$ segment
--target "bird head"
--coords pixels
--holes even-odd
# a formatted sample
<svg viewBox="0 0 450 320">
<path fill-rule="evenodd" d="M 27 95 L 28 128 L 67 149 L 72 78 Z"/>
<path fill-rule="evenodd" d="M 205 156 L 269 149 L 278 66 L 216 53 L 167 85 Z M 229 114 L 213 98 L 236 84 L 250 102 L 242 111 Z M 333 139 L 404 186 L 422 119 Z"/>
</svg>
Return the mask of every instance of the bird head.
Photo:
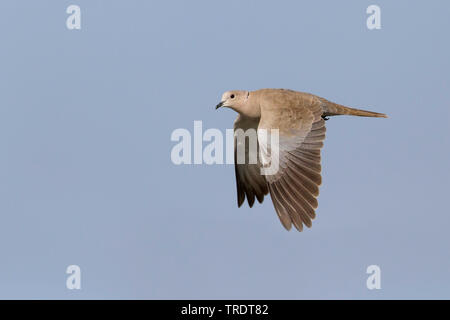
<svg viewBox="0 0 450 320">
<path fill-rule="evenodd" d="M 233 91 L 229 91 L 225 92 L 222 96 L 221 101 L 218 105 L 217 103 L 216 109 L 220 108 L 221 107 L 228 107 L 233 109 L 238 112 L 241 110 L 247 101 L 249 95 L 249 91 L 235 90 Z"/>
</svg>

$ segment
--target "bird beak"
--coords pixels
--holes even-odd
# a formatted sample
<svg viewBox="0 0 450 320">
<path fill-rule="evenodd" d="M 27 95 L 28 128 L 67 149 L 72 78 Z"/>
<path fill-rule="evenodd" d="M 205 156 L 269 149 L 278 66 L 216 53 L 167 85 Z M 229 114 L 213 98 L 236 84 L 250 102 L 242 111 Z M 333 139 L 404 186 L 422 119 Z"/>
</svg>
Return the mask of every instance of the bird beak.
<svg viewBox="0 0 450 320">
<path fill-rule="evenodd" d="M 215 108 L 216 110 L 224 105 L 225 101 L 222 101 L 218 104 L 217 104 Z"/>
</svg>

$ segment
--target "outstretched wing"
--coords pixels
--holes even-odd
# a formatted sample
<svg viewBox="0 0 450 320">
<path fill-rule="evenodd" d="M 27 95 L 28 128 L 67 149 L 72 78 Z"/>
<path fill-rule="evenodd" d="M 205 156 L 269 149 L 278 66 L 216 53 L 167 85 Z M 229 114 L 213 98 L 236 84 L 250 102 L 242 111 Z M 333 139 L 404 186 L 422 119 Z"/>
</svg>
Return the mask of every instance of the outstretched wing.
<svg viewBox="0 0 450 320">
<path fill-rule="evenodd" d="M 325 123 L 322 117 L 322 111 L 321 102 L 313 96 L 295 97 L 291 99 L 279 99 L 284 105 L 273 106 L 273 101 L 268 104 L 272 107 L 262 108 L 261 120 L 258 129 L 258 137 L 262 161 L 264 165 L 278 161 L 278 171 L 271 175 L 265 175 L 273 203 L 281 222 L 286 229 L 290 230 L 292 223 L 299 231 L 303 231 L 303 224 L 310 228 L 315 217 L 315 210 L 318 205 L 317 199 L 321 182 L 321 157 L 320 153 L 325 137 Z M 277 146 L 268 145 L 268 139 L 261 135 L 262 129 L 267 130 L 274 129 L 279 129 L 279 141 Z M 278 153 L 273 150 L 278 149 Z"/>
<path fill-rule="evenodd" d="M 234 126 L 235 137 L 234 138 L 234 153 L 235 169 L 237 192 L 237 200 L 239 208 L 242 205 L 246 197 L 250 207 L 252 207 L 255 201 L 255 197 L 260 203 L 263 202 L 264 196 L 268 194 L 268 186 L 265 179 L 260 172 L 260 165 L 256 142 L 256 148 L 252 148 L 249 141 L 238 139 L 237 134 L 237 130 L 241 128 L 244 132 L 251 128 L 256 132 L 259 123 L 259 119 L 242 118 L 239 114 L 235 121 Z M 245 154 L 245 162 L 238 163 L 238 150 L 242 150 Z M 256 159 L 256 163 L 251 164 L 248 159 L 252 158 Z M 246 145 L 240 145 L 244 143 Z"/>
</svg>

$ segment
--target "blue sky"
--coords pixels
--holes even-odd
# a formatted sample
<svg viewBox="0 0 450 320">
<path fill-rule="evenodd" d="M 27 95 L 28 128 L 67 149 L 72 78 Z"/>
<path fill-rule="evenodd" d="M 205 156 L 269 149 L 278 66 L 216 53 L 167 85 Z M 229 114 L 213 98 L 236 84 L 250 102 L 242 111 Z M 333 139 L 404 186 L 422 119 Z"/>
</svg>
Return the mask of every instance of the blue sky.
<svg viewBox="0 0 450 320">
<path fill-rule="evenodd" d="M 449 211 L 447 201 L 450 173 L 450 113 L 449 109 L 450 47 L 448 42 L 450 2 L 442 1 L 217 1 L 14 1 L 0 2 L 1 67 L 0 124 L 0 298 L 53 298 L 66 299 L 121 298 L 129 299 L 194 298 L 341 299 L 450 298 Z M 317 215 L 312 228 L 301 233 L 284 231 L 268 197 L 261 206 L 237 208 L 233 165 L 174 165 L 170 160 L 172 130 L 182 127 L 192 131 L 195 120 L 202 120 L 204 128 L 231 129 L 236 114 L 230 110 L 213 110 L 223 92 L 232 89 L 252 90 L 269 87 L 286 88 L 313 93 L 342 104 L 389 114 L 389 119 L 338 117 L 327 122 L 327 137 L 323 151 L 323 178 Z M 73 264 L 81 266 L 82 290 L 66 289 L 66 267 Z M 66 29 L 66 8 L 73 3 L 81 7 L 81 30 Z M 373 3 L 381 7 L 381 30 L 366 29 L 366 8 Z M 381 266 L 381 290 L 366 289 L 366 267 L 373 264 Z"/>
</svg>

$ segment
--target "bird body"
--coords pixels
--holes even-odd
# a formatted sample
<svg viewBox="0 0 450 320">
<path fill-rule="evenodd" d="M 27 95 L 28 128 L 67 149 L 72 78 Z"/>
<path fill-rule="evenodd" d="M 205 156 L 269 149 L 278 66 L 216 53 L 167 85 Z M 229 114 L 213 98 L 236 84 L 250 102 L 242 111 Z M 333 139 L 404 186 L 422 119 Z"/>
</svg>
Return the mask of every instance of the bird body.
<svg viewBox="0 0 450 320">
<path fill-rule="evenodd" d="M 253 152 L 246 144 L 245 148 L 246 156 L 254 152 L 259 153 L 257 163 L 240 163 L 235 161 L 235 168 L 238 206 L 242 205 L 246 197 L 250 208 L 254 203 L 256 198 L 260 203 L 269 192 L 274 206 L 282 225 L 289 231 L 294 224 L 297 230 L 302 231 L 304 225 L 311 227 L 318 204 L 319 186 L 322 182 L 321 173 L 321 157 L 320 153 L 325 137 L 325 121 L 329 116 L 346 115 L 369 117 L 388 117 L 384 114 L 352 108 L 331 102 L 316 95 L 284 89 L 263 89 L 252 92 L 239 90 L 225 92 L 220 103 L 215 108 L 228 107 L 238 112 L 238 116 L 234 123 L 235 135 L 235 160 L 237 156 L 237 144 L 236 133 L 238 129 L 246 130 L 253 129 L 258 132 L 258 148 Z M 276 173 L 268 175 L 262 174 L 260 169 L 269 158 L 270 148 L 265 147 L 260 134 L 261 130 L 278 130 L 279 138 L 277 148 L 277 153 L 279 168 Z"/>
</svg>

